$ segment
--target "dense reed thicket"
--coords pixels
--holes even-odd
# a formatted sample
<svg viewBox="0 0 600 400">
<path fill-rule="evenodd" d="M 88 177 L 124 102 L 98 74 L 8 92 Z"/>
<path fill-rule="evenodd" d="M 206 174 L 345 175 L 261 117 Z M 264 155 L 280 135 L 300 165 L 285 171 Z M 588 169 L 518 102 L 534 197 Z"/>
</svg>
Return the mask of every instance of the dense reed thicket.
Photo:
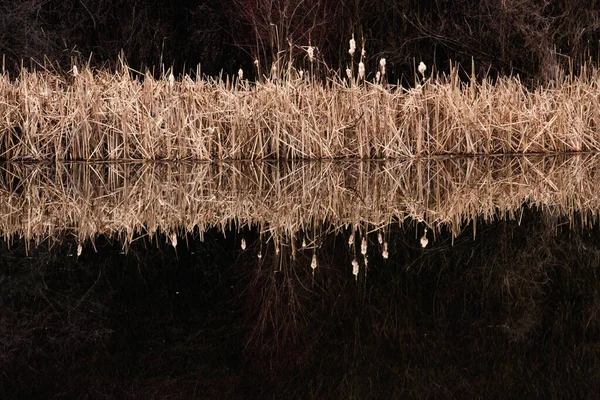
<svg viewBox="0 0 600 400">
<path fill-rule="evenodd" d="M 551 215 L 569 220 L 574 227 L 589 226 L 597 222 L 600 199 L 597 188 L 600 160 L 596 155 L 567 157 L 508 158 L 504 157 L 368 163 L 340 162 L 318 163 L 254 163 L 102 164 L 96 165 L 74 164 L 9 164 L 0 171 L 0 231 L 5 238 L 23 237 L 36 243 L 57 238 L 72 237 L 80 244 L 101 235 L 118 238 L 126 248 L 135 237 L 164 233 L 173 245 L 188 232 L 199 235 L 211 228 L 243 230 L 250 226 L 258 227 L 266 239 L 298 249 L 303 241 L 310 247 L 318 246 L 317 238 L 324 232 L 337 231 L 349 237 L 354 232 L 378 231 L 384 235 L 390 224 L 404 225 L 406 221 L 417 222 L 417 234 L 411 240 L 417 247 L 424 228 L 429 228 L 426 238 L 433 244 L 437 233 L 442 228 L 456 236 L 468 225 L 476 234 L 478 223 L 501 219 L 520 220 L 523 205 L 549 210 Z M 354 240 L 356 247 L 362 246 L 358 234 Z"/>
<path fill-rule="evenodd" d="M 49 72 L 29 72 L 24 69 L 16 80 L 6 74 L 0 76 L 0 158 L 7 160 L 185 160 L 389 158 L 451 154 L 455 155 L 583 152 L 600 150 L 600 71 L 582 69 L 581 74 L 561 76 L 548 85 L 529 91 L 516 77 L 461 81 L 457 67 L 449 75 L 429 76 L 427 72 L 415 78 L 417 85 L 410 89 L 384 83 L 385 62 L 382 58 L 376 78 L 370 81 L 358 71 L 346 70 L 350 78 L 335 76 L 324 81 L 313 78 L 311 62 L 308 71 L 296 70 L 288 63 L 283 71 L 274 64 L 269 77 L 254 83 L 241 79 L 194 79 L 186 75 L 177 81 L 172 74 L 157 80 L 150 75 L 140 76 L 123 67 L 121 72 L 111 73 L 104 70 L 75 69 L 69 77 Z M 311 57 L 312 48 L 301 50 Z"/>
</svg>

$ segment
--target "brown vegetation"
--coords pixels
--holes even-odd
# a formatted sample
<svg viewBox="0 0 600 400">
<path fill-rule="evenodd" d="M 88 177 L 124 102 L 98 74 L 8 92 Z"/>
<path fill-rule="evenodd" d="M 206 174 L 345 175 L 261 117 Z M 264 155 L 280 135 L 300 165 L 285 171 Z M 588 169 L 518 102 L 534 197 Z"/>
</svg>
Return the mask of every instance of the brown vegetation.
<svg viewBox="0 0 600 400">
<path fill-rule="evenodd" d="M 502 219 L 520 220 L 523 205 L 547 209 L 551 215 L 566 217 L 575 226 L 596 224 L 600 202 L 597 186 L 600 158 L 593 155 L 568 157 L 524 157 L 460 158 L 362 163 L 348 162 L 307 163 L 301 162 L 286 164 L 271 163 L 85 164 L 9 164 L 2 168 L 0 187 L 0 230 L 6 239 L 20 237 L 37 242 L 58 237 L 65 233 L 74 235 L 80 244 L 99 235 L 121 238 L 126 247 L 138 235 L 153 236 L 161 232 L 171 239 L 173 233 L 181 237 L 187 232 L 204 232 L 213 226 L 223 230 L 232 227 L 259 226 L 266 238 L 274 238 L 277 245 L 284 242 L 299 248 L 303 236 L 312 248 L 324 225 L 329 230 L 345 232 L 386 227 L 391 223 L 403 224 L 412 220 L 430 228 L 429 240 L 435 243 L 434 235 L 443 227 L 456 236 L 470 223 L 475 234 L 478 222 Z M 418 247 L 418 237 L 414 236 L 414 244 Z M 354 240 L 358 246 L 361 239 L 357 236 Z"/>
<path fill-rule="evenodd" d="M 316 82 L 309 72 L 303 73 L 286 64 L 272 70 L 269 78 L 253 84 L 245 80 L 183 78 L 179 81 L 134 75 L 126 66 L 117 74 L 85 68 L 69 77 L 46 72 L 22 72 L 16 80 L 5 74 L 0 77 L 0 157 L 9 160 L 177 160 L 391 158 L 448 154 L 493 154 L 587 152 L 600 150 L 600 139 L 597 134 L 600 121 L 600 71 L 583 69 L 579 76 L 557 74 L 556 82 L 532 91 L 525 88 L 516 77 L 460 82 L 457 67 L 447 76 L 429 77 L 412 89 L 375 82 L 334 77 L 324 82 Z M 314 63 L 305 61 L 311 70 Z"/>
</svg>

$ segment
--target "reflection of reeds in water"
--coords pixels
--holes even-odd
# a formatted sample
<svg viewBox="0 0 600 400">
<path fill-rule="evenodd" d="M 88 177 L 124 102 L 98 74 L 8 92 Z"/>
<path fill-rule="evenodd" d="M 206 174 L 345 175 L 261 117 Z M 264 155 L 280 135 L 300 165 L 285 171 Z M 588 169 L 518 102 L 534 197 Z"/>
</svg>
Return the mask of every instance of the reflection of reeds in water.
<svg viewBox="0 0 600 400">
<path fill-rule="evenodd" d="M 504 218 L 517 219 L 523 203 L 540 207 L 584 224 L 595 223 L 600 205 L 600 194 L 598 188 L 600 157 L 591 155 L 569 157 L 461 158 L 369 163 L 329 162 L 313 163 L 252 163 L 248 162 L 180 164 L 7 164 L 0 171 L 0 230 L 5 237 L 20 236 L 38 241 L 66 232 L 74 234 L 80 242 L 101 234 L 117 237 L 127 245 L 137 234 L 155 235 L 160 230 L 175 244 L 174 235 L 193 231 L 201 233 L 214 226 L 224 229 L 247 225 L 260 227 L 263 234 L 275 236 L 276 249 L 280 240 L 304 232 L 313 245 L 315 227 L 364 232 L 364 226 L 379 228 L 393 222 L 418 221 L 435 232 L 443 224 L 455 234 L 472 221 L 487 221 Z M 361 232 L 357 245 L 366 246 Z M 348 242 L 354 244 L 354 236 Z"/>
<path fill-rule="evenodd" d="M 555 84 L 532 91 L 524 87 L 517 78 L 501 77 L 495 80 L 461 82 L 455 67 L 447 77 L 430 77 L 415 88 L 409 89 L 367 82 L 349 84 L 338 77 L 322 83 L 292 74 L 277 80 L 254 83 L 217 79 L 191 79 L 188 75 L 177 81 L 172 76 L 156 79 L 149 75 L 135 78 L 126 67 L 117 74 L 85 67 L 75 76 L 66 77 L 48 72 L 22 72 L 17 80 L 0 74 L 0 158 L 12 160 L 23 159 L 50 160 L 271 159 L 394 158 L 418 155 L 447 154 L 489 154 L 600 151 L 600 142 L 597 132 L 600 122 L 600 85 L 597 71 L 582 71 L 581 76 L 557 78 Z"/>
</svg>

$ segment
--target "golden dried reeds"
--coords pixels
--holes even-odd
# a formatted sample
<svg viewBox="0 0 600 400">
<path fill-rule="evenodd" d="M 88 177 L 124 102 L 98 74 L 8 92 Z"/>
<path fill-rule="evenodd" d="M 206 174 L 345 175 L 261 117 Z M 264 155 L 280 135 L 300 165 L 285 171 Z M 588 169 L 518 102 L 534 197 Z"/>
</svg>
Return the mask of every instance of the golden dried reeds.
<svg viewBox="0 0 600 400">
<path fill-rule="evenodd" d="M 137 235 L 154 235 L 163 231 L 175 246 L 178 235 L 194 232 L 201 235 L 212 226 L 223 229 L 257 225 L 264 233 L 281 239 L 299 238 L 319 227 L 327 226 L 339 232 L 358 232 L 362 252 L 366 253 L 368 226 L 380 229 L 391 223 L 413 222 L 429 228 L 429 241 L 443 225 L 457 235 L 471 222 L 475 233 L 476 222 L 503 219 L 519 219 L 524 205 L 545 209 L 557 216 L 563 216 L 574 224 L 590 225 L 597 222 L 600 199 L 597 183 L 600 177 L 600 156 L 580 155 L 576 156 L 463 158 L 377 162 L 267 163 L 234 162 L 224 163 L 36 164 L 8 164 L 0 168 L 0 232 L 7 240 L 17 235 L 36 242 L 70 234 L 80 243 L 100 235 L 118 238 L 126 245 Z"/>
<path fill-rule="evenodd" d="M 579 76 L 567 75 L 547 86 L 528 91 L 516 77 L 501 77 L 492 82 L 486 79 L 461 82 L 455 67 L 448 76 L 430 77 L 413 89 L 378 84 L 385 71 L 385 60 L 379 64 L 380 79 L 369 84 L 361 56 L 357 74 L 351 64 L 348 75 L 354 82 L 349 86 L 344 76 L 324 81 L 300 78 L 303 73 L 290 67 L 277 69 L 272 78 L 250 83 L 242 80 L 243 72 L 235 79 L 192 79 L 189 75 L 176 80 L 172 73 L 159 80 L 150 75 L 133 75 L 127 67 L 116 73 L 82 67 L 67 76 L 46 71 L 22 71 L 17 79 L 0 74 L 0 158 L 7 160 L 178 160 L 393 158 L 447 154 L 515 154 L 600 151 L 600 71 L 584 70 Z M 312 68 L 315 49 L 309 46 L 306 50 Z M 424 79 L 425 65 L 420 64 L 418 70 Z"/>
</svg>

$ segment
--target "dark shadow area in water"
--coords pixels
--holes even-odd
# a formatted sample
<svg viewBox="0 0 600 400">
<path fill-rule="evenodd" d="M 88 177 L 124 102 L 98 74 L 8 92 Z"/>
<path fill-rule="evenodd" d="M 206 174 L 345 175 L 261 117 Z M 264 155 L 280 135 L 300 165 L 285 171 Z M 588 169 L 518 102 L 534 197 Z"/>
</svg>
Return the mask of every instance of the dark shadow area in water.
<svg viewBox="0 0 600 400">
<path fill-rule="evenodd" d="M 127 255 L 121 254 L 121 245 L 98 237 L 95 251 L 89 243 L 77 258 L 77 243 L 69 238 L 31 248 L 28 256 L 22 239 L 0 245 L 0 398 L 224 398 L 474 398 L 531 397 L 589 398 L 600 390 L 600 272 L 600 234 L 596 226 L 587 230 L 572 228 L 544 212 L 526 209 L 521 224 L 508 220 L 478 225 L 475 239 L 468 227 L 452 242 L 451 233 L 443 230 L 423 250 L 411 225 L 388 227 L 389 259 L 382 259 L 376 233 L 369 235 L 368 275 L 362 265 L 358 280 L 353 277 L 347 235 L 324 234 L 314 275 L 310 266 L 313 250 L 299 250 L 295 261 L 284 247 L 278 255 L 271 244 L 259 246 L 257 231 L 242 233 L 249 244 L 244 252 L 239 247 L 240 233 L 229 233 L 226 239 L 214 229 L 207 232 L 202 243 L 190 233 L 175 249 L 162 237 L 152 243 L 143 238 L 133 241 Z"/>
</svg>

